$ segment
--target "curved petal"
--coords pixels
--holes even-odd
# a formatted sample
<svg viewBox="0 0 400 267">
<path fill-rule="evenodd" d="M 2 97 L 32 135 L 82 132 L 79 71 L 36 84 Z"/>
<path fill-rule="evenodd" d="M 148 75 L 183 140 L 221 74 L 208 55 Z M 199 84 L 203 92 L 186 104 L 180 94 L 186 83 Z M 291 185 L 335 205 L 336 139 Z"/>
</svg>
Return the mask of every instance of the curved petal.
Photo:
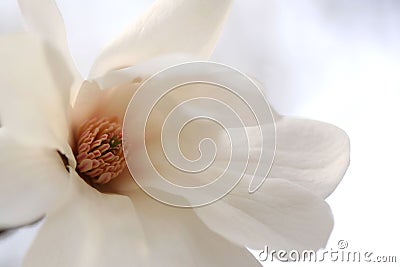
<svg viewBox="0 0 400 267">
<path fill-rule="evenodd" d="M 77 128 L 85 121 L 94 117 L 117 117 L 120 123 L 122 124 L 127 107 L 134 93 L 140 84 L 140 80 L 134 80 L 127 83 L 105 90 L 101 90 L 96 82 L 85 82 L 82 86 L 77 97 L 75 105 L 72 112 L 73 122 L 73 132 L 76 133 Z"/>
<path fill-rule="evenodd" d="M 346 133 L 342 130 L 332 125 L 325 123 L 311 120 L 299 119 L 287 117 L 280 117 L 276 119 L 277 142 L 277 148 L 273 165 L 271 170 L 269 176 L 288 180 L 292 182 L 300 185 L 310 190 L 314 193 L 324 198 L 328 197 L 335 189 L 343 177 L 348 167 L 350 158 L 350 142 Z"/>
<path fill-rule="evenodd" d="M 110 71 L 104 75 L 97 78 L 95 80 L 99 85 L 102 89 L 106 89 L 114 87 L 117 85 L 127 83 L 133 80 L 145 80 L 151 76 L 171 66 L 185 62 L 189 62 L 197 60 L 193 55 L 186 55 L 177 53 L 179 54 L 170 54 L 152 58 L 143 62 L 134 65 L 129 67 Z"/>
<path fill-rule="evenodd" d="M 103 75 L 109 71 L 126 67 L 139 63 L 151 58 L 173 53 L 193 54 L 197 56 L 201 59 L 207 59 L 213 50 L 231 5 L 232 0 L 193 0 L 189 1 L 181 0 L 158 0 L 135 24 L 131 26 L 107 47 L 100 55 L 97 59 L 91 71 L 90 78 L 95 78 Z"/>
<path fill-rule="evenodd" d="M 52 212 L 48 213 L 44 223 L 26 256 L 23 266 L 83 266 L 130 266 L 137 260 L 137 256 L 146 253 L 143 246 L 138 242 L 143 239 L 141 227 L 137 222 L 132 204 L 127 197 L 102 194 L 85 183 L 75 172 L 71 171 L 69 186 L 64 189 L 68 192 L 66 200 L 60 208 Z"/>
<path fill-rule="evenodd" d="M 326 202 L 320 197 L 313 194 L 305 188 L 281 179 L 270 178 L 253 194 L 248 194 L 248 185 L 253 176 L 245 175 L 239 185 L 222 199 L 205 207 L 195 208 L 194 210 L 209 228 L 237 245 L 244 245 L 260 249 L 267 245 L 272 249 L 284 249 L 288 251 L 295 249 L 299 250 L 310 249 L 316 250 L 325 246 L 333 226 L 333 221 L 330 209 Z M 130 195 L 134 195 L 135 187 L 131 185 L 133 178 L 125 178 L 125 180 L 119 178 L 107 185 L 107 190 Z M 135 204 L 138 200 L 133 200 Z"/>
<path fill-rule="evenodd" d="M 44 214 L 54 206 L 63 194 L 63 190 L 67 184 L 68 173 L 63 164 L 62 160 L 58 155 L 56 150 L 44 149 L 23 145 L 10 136 L 4 128 L 0 128 L 0 133 L 0 229 L 20 226 L 34 221 L 44 216 Z"/>
<path fill-rule="evenodd" d="M 60 150 L 64 154 L 69 155 L 70 151 L 67 143 L 69 135 L 68 117 L 69 99 L 68 95 L 71 82 L 64 63 L 57 53 L 32 34 L 17 34 L 0 38 L 0 122 L 2 127 L 6 127 L 11 132 L 22 142 L 32 145 L 43 146 Z"/>
<path fill-rule="evenodd" d="M 323 199 L 303 188 L 281 179 L 267 179 L 263 186 L 253 194 L 249 194 L 247 184 L 239 186 L 221 200 L 204 207 L 196 208 L 195 211 L 208 227 L 236 244 L 244 244 L 249 247 L 260 249 L 267 245 L 272 249 L 289 251 L 295 249 L 299 251 L 310 249 L 316 250 L 325 246 L 333 226 L 333 221 L 330 209 Z M 244 179 L 249 180 L 250 176 Z"/>
<path fill-rule="evenodd" d="M 133 180 L 126 170 L 122 176 L 112 181 L 111 185 L 106 185 L 106 189 L 124 194 L 130 197 L 138 213 L 138 219 L 142 222 L 149 248 L 157 252 L 157 257 L 150 258 L 146 259 L 144 266 L 160 265 L 167 266 L 259 266 L 257 261 L 250 255 L 243 245 L 239 246 L 235 245 L 209 230 L 201 221 L 192 209 L 186 209 L 178 208 L 166 205 L 151 198 L 142 191 Z M 170 245 L 165 246 L 166 242 Z M 164 229 L 168 229 L 167 233 Z"/>
<path fill-rule="evenodd" d="M 73 79 L 73 85 L 71 88 L 71 103 L 75 102 L 74 101 L 82 79 L 76 68 L 69 51 L 65 27 L 64 26 L 64 22 L 56 4 L 53 0 L 18 0 L 22 15 L 29 30 L 39 35 L 43 39 L 53 46 L 63 57 L 63 58 L 68 65 L 69 71 L 73 76 L 68 78 Z"/>
<path fill-rule="evenodd" d="M 336 126 L 326 123 L 312 120 L 295 118 L 283 116 L 279 115 L 271 106 L 271 111 L 274 118 L 276 131 L 276 149 L 273 164 L 268 176 L 287 180 L 300 185 L 310 190 L 314 193 L 324 198 L 328 197 L 335 189 L 342 179 L 349 165 L 350 157 L 350 143 L 349 138 L 345 132 Z M 249 149 L 255 154 L 259 154 L 261 147 L 257 142 Z M 251 135 L 257 134 L 253 127 L 249 127 L 245 130 Z M 253 81 L 257 83 L 259 88 L 263 88 L 262 84 L 253 77 Z M 269 151 L 275 148 L 268 143 L 265 148 Z M 250 157 L 250 165 L 255 163 L 254 158 Z M 271 125 L 261 125 L 261 127 L 271 127 Z M 245 149 L 243 146 L 236 149 Z M 255 135 L 255 139 L 259 138 Z"/>
<path fill-rule="evenodd" d="M 101 101 L 105 92 L 100 89 L 96 82 L 85 81 L 82 85 L 77 96 L 76 101 L 72 110 L 72 130 L 74 134 L 79 126 L 85 121 L 89 119 L 93 114 L 97 107 Z"/>
<path fill-rule="evenodd" d="M 30 31 L 38 33 L 42 38 L 56 46 L 57 48 L 62 49 L 67 48 L 67 42 L 66 33 L 63 20 L 54 0 L 18 0 L 19 5 L 24 19 L 27 26 Z"/>
<path fill-rule="evenodd" d="M 243 266 L 256 266 L 257 261 L 243 248 L 237 247 L 219 237 L 207 229 L 197 218 L 192 211 L 172 208 L 155 201 L 143 193 L 140 189 L 131 191 L 131 201 L 123 196 L 102 194 L 86 185 L 79 177 L 73 176 L 73 183 L 71 188 L 69 201 L 58 211 L 49 215 L 25 260 L 25 266 L 162 266 L 230 266 L 235 263 L 239 263 Z M 131 180 L 131 187 L 135 183 Z"/>
<path fill-rule="evenodd" d="M 349 139 L 345 132 L 335 126 L 326 123 L 310 120 L 287 117 L 282 117 L 273 111 L 275 120 L 276 132 L 276 148 L 273 163 L 267 177 L 283 179 L 287 180 L 302 186 L 316 194 L 324 198 L 328 197 L 335 189 L 343 177 L 349 165 L 350 151 L 350 144 Z M 250 150 L 249 164 L 245 174 L 251 175 L 257 167 L 259 160 L 258 158 L 262 148 L 264 153 L 271 155 L 275 148 L 274 143 L 267 140 L 266 145 L 262 146 L 261 138 L 258 135 L 258 127 L 246 127 L 246 131 L 255 143 L 249 143 L 249 147 L 244 146 L 235 148 L 235 152 L 239 152 L 243 150 L 242 154 L 247 157 L 247 149 Z M 248 141 L 239 135 L 234 135 L 233 138 L 242 138 L 238 140 L 244 144 Z M 233 133 L 241 129 L 231 129 Z M 271 127 L 268 125 L 262 125 L 262 128 Z M 223 160 L 230 160 L 227 156 Z M 272 131 L 266 129 L 267 133 Z M 241 160 L 248 160 L 244 158 Z"/>
<path fill-rule="evenodd" d="M 263 166 L 269 167 L 270 159 L 274 159 L 268 176 L 291 181 L 302 186 L 325 199 L 336 187 L 341 180 L 348 166 L 350 146 L 348 136 L 340 129 L 330 124 L 309 120 L 304 120 L 279 116 L 272 108 L 272 116 L 276 119 L 259 126 L 263 131 L 264 137 L 260 136 L 258 126 L 246 128 L 247 135 L 242 134 L 242 128 L 230 128 L 229 134 L 239 133 L 230 137 L 240 144 L 234 147 L 234 152 L 238 152 L 240 163 L 249 159 L 249 168 L 245 168 L 247 175 L 260 169 L 257 165 L 261 152 L 265 156 L 261 158 Z M 230 95 L 223 91 L 219 93 L 215 87 L 200 86 L 192 86 L 189 90 L 172 92 L 158 99 L 156 112 L 151 113 L 146 121 L 149 130 L 145 138 L 153 138 L 146 145 L 154 166 L 159 166 L 159 173 L 173 173 L 169 176 L 173 181 L 188 180 L 186 173 L 180 173 L 171 163 L 163 164 L 167 159 L 164 155 L 166 149 L 171 147 L 172 140 L 178 140 L 178 136 L 173 136 L 168 139 L 169 144 L 162 144 L 161 134 L 163 125 L 167 117 L 178 104 L 183 103 L 188 99 L 204 96 L 226 101 Z M 221 137 L 227 136 L 225 132 L 206 121 L 199 121 L 192 123 L 192 128 L 188 127 L 179 134 L 179 149 L 188 158 L 196 160 L 199 156 L 199 144 L 203 138 L 209 138 L 215 141 L 219 149 L 212 166 L 225 166 L 224 161 L 231 160 L 230 139 L 226 138 L 212 138 L 221 133 Z M 194 118 L 200 114 L 207 117 L 229 122 L 231 127 L 238 126 L 233 124 L 233 120 L 228 118 L 223 120 L 225 115 L 222 109 L 215 112 L 210 105 L 181 105 L 179 112 L 174 113 L 174 122 L 185 121 Z M 258 121 L 250 120 L 251 115 L 243 108 L 238 113 L 248 125 L 255 125 Z M 126 133 L 132 133 L 137 132 L 138 124 L 125 124 Z M 139 144 L 142 140 L 136 140 L 136 134 L 130 134 L 130 143 Z M 139 111 L 129 115 L 128 120 L 137 117 L 144 116 Z M 208 176 L 206 171 L 199 173 L 198 178 L 205 180 Z M 133 158 L 137 163 L 139 158 L 145 158 L 132 151 Z M 202 150 L 202 156 L 209 152 L 213 153 L 213 148 L 209 150 Z M 190 172 L 190 181 L 195 181 L 195 175 Z M 246 140 L 236 140 L 237 136 Z M 177 130 L 182 125 L 176 125 Z M 276 129 L 276 141 L 274 136 Z M 249 147 L 250 153 L 246 153 Z M 228 143 L 223 141 L 228 139 Z M 263 173 L 267 174 L 268 170 Z"/>
</svg>

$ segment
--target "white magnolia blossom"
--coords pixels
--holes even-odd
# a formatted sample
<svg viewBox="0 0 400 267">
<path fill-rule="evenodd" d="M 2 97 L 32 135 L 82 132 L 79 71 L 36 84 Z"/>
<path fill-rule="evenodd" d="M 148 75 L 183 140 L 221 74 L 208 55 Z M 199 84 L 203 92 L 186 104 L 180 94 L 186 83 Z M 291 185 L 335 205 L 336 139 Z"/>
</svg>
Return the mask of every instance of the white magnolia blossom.
<svg viewBox="0 0 400 267">
<path fill-rule="evenodd" d="M 325 246 L 333 226 L 332 213 L 324 199 L 331 194 L 344 175 L 349 163 L 349 141 L 347 135 L 335 126 L 320 122 L 286 117 L 276 114 L 277 147 L 276 156 L 269 177 L 256 193 L 248 195 L 247 188 L 249 177 L 245 176 L 242 181 L 233 191 L 216 203 L 199 208 L 183 209 L 163 205 L 145 194 L 135 183 L 126 168 L 108 183 L 93 187 L 84 181 L 82 159 L 76 160 L 77 140 L 80 134 L 79 125 L 93 118 L 114 118 L 121 123 L 130 98 L 145 77 L 152 74 L 149 69 L 160 69 L 153 59 L 182 55 L 206 61 L 212 52 L 230 8 L 231 0 L 159 0 L 138 20 L 104 50 L 97 59 L 88 78 L 83 80 L 77 71 L 69 54 L 63 21 L 54 2 L 47 0 L 20 0 L 19 4 L 29 31 L 0 37 L 0 229 L 19 227 L 46 218 L 24 260 L 24 266 L 257 266 L 257 261 L 245 248 L 262 249 L 266 244 L 272 249 L 318 249 Z M 133 70 L 122 74 L 117 71 L 130 66 Z"/>
</svg>

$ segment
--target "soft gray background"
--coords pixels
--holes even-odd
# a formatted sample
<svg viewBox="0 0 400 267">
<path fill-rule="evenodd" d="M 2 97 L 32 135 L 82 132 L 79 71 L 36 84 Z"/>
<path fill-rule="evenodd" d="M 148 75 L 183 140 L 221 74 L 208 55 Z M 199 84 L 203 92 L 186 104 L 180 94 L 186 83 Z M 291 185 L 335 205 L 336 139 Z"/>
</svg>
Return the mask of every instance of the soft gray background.
<svg viewBox="0 0 400 267">
<path fill-rule="evenodd" d="M 346 130 L 350 137 L 352 146 L 351 165 L 342 183 L 328 200 L 335 217 L 335 227 L 327 248 L 337 248 L 337 241 L 341 239 L 347 240 L 352 251 L 370 251 L 377 255 L 397 255 L 400 262 L 399 194 L 400 178 L 398 167 L 400 159 L 400 1 L 391 0 L 237 0 L 227 26 L 215 52 L 213 60 L 231 65 L 257 78 L 264 83 L 271 104 L 281 113 L 311 118 L 330 122 Z M 86 75 L 92 61 L 103 45 L 149 5 L 152 0 L 114 0 L 110 1 L 88 0 L 59 0 L 58 3 L 65 19 L 72 52 L 81 71 Z M 18 266 L 38 226 L 18 231 L 0 239 L 0 266 Z M 0 0 L 0 33 L 20 29 L 19 13 L 13 0 Z M 381 264 L 368 264 L 368 266 L 384 266 Z M 331 262 L 322 266 L 334 266 Z M 398 264 L 383 264 L 390 267 Z"/>
</svg>

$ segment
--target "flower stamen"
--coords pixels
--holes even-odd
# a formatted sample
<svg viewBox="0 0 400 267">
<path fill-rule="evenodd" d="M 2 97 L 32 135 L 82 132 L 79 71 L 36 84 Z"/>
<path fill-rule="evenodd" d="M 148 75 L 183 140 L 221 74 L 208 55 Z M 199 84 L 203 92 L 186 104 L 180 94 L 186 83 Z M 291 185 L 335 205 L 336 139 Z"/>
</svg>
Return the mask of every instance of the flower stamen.
<svg viewBox="0 0 400 267">
<path fill-rule="evenodd" d="M 122 146 L 122 129 L 116 118 L 107 118 L 93 118 L 83 123 L 79 128 L 77 134 L 77 143 L 75 156 L 77 161 L 77 170 L 82 177 L 90 183 L 99 184 L 105 184 L 118 176 L 123 170 L 125 166 L 125 161 Z"/>
</svg>

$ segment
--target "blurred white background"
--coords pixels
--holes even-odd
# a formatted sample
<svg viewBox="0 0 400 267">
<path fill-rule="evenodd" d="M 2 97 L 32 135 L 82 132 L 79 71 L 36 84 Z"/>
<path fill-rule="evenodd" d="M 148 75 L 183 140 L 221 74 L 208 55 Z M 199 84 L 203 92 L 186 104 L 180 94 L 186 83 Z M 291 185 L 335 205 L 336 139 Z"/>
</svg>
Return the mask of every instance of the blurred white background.
<svg viewBox="0 0 400 267">
<path fill-rule="evenodd" d="M 213 60 L 233 66 L 262 81 L 271 104 L 282 114 L 300 116 L 330 122 L 342 128 L 349 134 L 352 146 L 351 165 L 344 179 L 337 189 L 328 199 L 335 218 L 335 226 L 327 247 L 336 249 L 338 240 L 347 240 L 352 251 L 371 251 L 376 255 L 397 256 L 397 264 L 368 264 L 368 266 L 400 266 L 400 218 L 399 214 L 400 192 L 400 175 L 397 167 L 400 161 L 400 1 L 392 0 L 251 0 L 236 0 L 231 16 L 214 54 Z M 81 72 L 86 75 L 96 55 L 106 43 L 151 4 L 152 0 L 115 0 L 109 1 L 87 0 L 57 0 L 65 20 L 72 53 Z M 22 256 L 34 236 L 37 226 L 20 230 L 0 238 L 0 266 L 20 266 Z M 0 33 L 20 30 L 20 15 L 14 0 L 0 0 Z M 333 266 L 333 263 L 325 262 L 321 266 Z"/>
</svg>

